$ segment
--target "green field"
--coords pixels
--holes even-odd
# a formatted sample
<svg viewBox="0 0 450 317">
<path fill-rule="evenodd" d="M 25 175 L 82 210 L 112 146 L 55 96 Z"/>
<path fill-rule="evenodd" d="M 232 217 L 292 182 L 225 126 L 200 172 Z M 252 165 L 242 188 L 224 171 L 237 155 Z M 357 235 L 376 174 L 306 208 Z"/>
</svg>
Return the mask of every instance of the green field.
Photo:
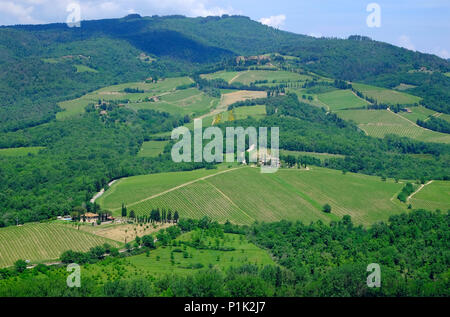
<svg viewBox="0 0 450 317">
<path fill-rule="evenodd" d="M 415 123 L 418 119 L 422 120 L 426 120 L 428 117 L 433 115 L 438 114 L 438 113 L 430 109 L 426 108 L 422 106 L 419 106 L 415 107 L 408 107 L 408 109 L 412 112 L 399 112 L 400 115 L 406 118 Z"/>
<path fill-rule="evenodd" d="M 14 156 L 25 156 L 29 154 L 38 154 L 39 151 L 45 148 L 46 147 L 20 147 L 18 148 L 12 148 L 0 149 L 0 156 L 9 156 L 7 157 Z"/>
<path fill-rule="evenodd" d="M 369 135 L 371 136 L 383 138 L 386 134 L 395 134 L 400 136 L 409 137 L 421 141 L 443 143 L 450 143 L 450 135 L 425 129 L 416 125 L 414 122 L 410 121 L 398 114 L 385 110 L 344 110 L 338 112 L 339 116 L 346 120 L 352 120 L 363 130 Z"/>
<path fill-rule="evenodd" d="M 141 200 L 153 195 L 163 192 L 172 188 L 197 179 L 226 170 L 227 169 L 225 163 L 215 170 L 211 170 L 201 169 L 192 171 L 160 173 L 154 174 L 135 176 L 121 179 L 113 184 L 97 201 L 103 207 L 107 209 L 116 210 L 120 209 L 123 202 L 127 204 Z"/>
<path fill-rule="evenodd" d="M 233 266 L 240 266 L 244 264 L 255 264 L 259 266 L 270 265 L 276 265 L 267 252 L 251 243 L 242 235 L 225 233 L 223 237 L 213 237 L 202 235 L 202 239 L 205 246 L 216 246 L 218 242 L 221 247 L 235 248 L 234 250 L 224 251 L 196 248 L 182 244 L 181 241 L 191 242 L 194 236 L 200 236 L 202 231 L 194 231 L 183 234 L 176 239 L 178 246 L 160 246 L 154 250 L 151 250 L 148 256 L 144 254 L 118 259 L 106 259 L 95 264 L 83 266 L 83 273 L 87 277 L 92 277 L 97 280 L 102 281 L 118 279 L 133 279 L 137 276 L 148 278 L 154 276 L 173 273 L 185 275 L 194 273 L 200 269 L 214 268 L 224 271 Z M 170 258 L 173 253 L 173 264 Z"/>
<path fill-rule="evenodd" d="M 366 96 L 374 99 L 378 101 L 378 103 L 393 104 L 391 105 L 400 104 L 413 104 L 418 103 L 421 99 L 420 97 L 414 96 L 406 93 L 388 89 L 379 87 L 373 86 L 357 83 L 352 83 L 352 86 L 358 91 L 362 93 Z"/>
<path fill-rule="evenodd" d="M 334 111 L 339 110 L 351 108 L 359 108 L 367 106 L 370 103 L 358 97 L 350 90 L 336 90 L 331 92 L 320 94 L 317 96 L 319 100 L 328 106 L 328 110 Z"/>
<path fill-rule="evenodd" d="M 129 107 L 135 110 L 144 109 L 152 109 L 180 115 L 189 115 L 196 117 L 209 112 L 212 109 L 216 107 L 219 103 L 219 99 L 207 95 L 195 88 L 189 88 L 191 89 L 178 90 L 161 95 L 158 101 L 154 102 L 137 102 L 128 104 Z"/>
<path fill-rule="evenodd" d="M 248 85 L 253 82 L 258 81 L 267 80 L 270 84 L 273 80 L 279 83 L 284 82 L 289 82 L 304 81 L 307 79 L 311 79 L 311 77 L 309 76 L 286 71 L 255 70 L 249 70 L 247 71 L 235 72 L 231 72 L 221 71 L 214 73 L 202 75 L 203 78 L 210 79 L 222 79 L 230 83 L 235 83 L 239 82 L 243 84 Z"/>
<path fill-rule="evenodd" d="M 218 71 L 218 72 L 207 74 L 205 74 L 201 75 L 201 77 L 209 80 L 216 79 L 222 79 L 227 82 L 231 81 L 234 77 L 240 74 L 240 72 L 230 71 Z"/>
<path fill-rule="evenodd" d="M 140 150 L 138 154 L 139 157 L 155 157 L 163 153 L 164 148 L 168 142 L 169 141 L 148 141 L 143 143 Z"/>
<path fill-rule="evenodd" d="M 258 105 L 254 106 L 248 106 L 240 107 L 233 109 L 233 114 L 235 118 L 235 120 L 244 119 L 251 117 L 258 119 L 264 117 L 266 114 L 266 109 L 265 105 Z"/>
<path fill-rule="evenodd" d="M 78 73 L 87 72 L 98 73 L 98 71 L 87 66 L 83 65 L 74 65 L 76 68 L 76 72 Z"/>
<path fill-rule="evenodd" d="M 29 223 L 22 226 L 13 226 L 4 228 L 0 228 L 0 241 L 3 241 L 0 245 L 0 267 L 12 266 L 17 259 L 29 260 L 33 263 L 41 262 L 58 259 L 62 252 L 70 249 L 77 251 L 87 251 L 92 247 L 106 243 L 115 246 L 120 246 L 117 242 L 74 229 L 67 226 L 54 223 Z"/>
<path fill-rule="evenodd" d="M 112 101 L 129 99 L 131 104 L 144 101 L 148 97 L 158 96 L 162 94 L 168 94 L 175 91 L 176 87 L 184 84 L 188 84 L 193 81 L 187 77 L 176 77 L 174 78 L 167 78 L 156 83 L 150 83 L 140 82 L 120 84 L 106 87 L 100 89 L 87 94 L 79 98 L 62 102 L 57 105 L 64 110 L 61 112 L 57 113 L 56 118 L 60 120 L 72 117 L 83 113 L 86 106 L 93 103 L 97 103 L 99 100 Z M 124 88 L 136 88 L 144 91 L 144 93 L 125 93 Z M 146 108 L 144 104 L 141 108 Z"/>
<path fill-rule="evenodd" d="M 272 71 L 256 70 L 254 71 L 246 71 L 242 72 L 230 82 L 234 83 L 239 82 L 243 84 L 248 85 L 256 81 L 267 80 L 270 84 L 270 82 L 275 81 L 279 83 L 282 82 L 289 82 L 304 81 L 312 77 L 295 73 L 286 71 Z"/>
<path fill-rule="evenodd" d="M 188 180 L 193 180 L 196 172 L 204 175 L 205 171 L 157 174 L 127 178 L 115 184 L 99 199 L 100 205 L 110 209 L 119 208 L 122 202 L 126 202 L 129 210 L 133 210 L 138 214 L 147 214 L 153 208 L 165 208 L 179 211 L 181 217 L 199 218 L 206 215 L 217 221 L 223 222 L 229 220 L 236 223 L 248 224 L 254 221 L 302 220 L 305 224 L 319 219 L 328 222 L 349 213 L 356 223 L 365 225 L 380 220 L 385 220 L 391 215 L 405 210 L 406 207 L 401 207 L 391 199 L 402 188 L 402 184 L 397 184 L 390 180 L 382 182 L 379 177 L 348 173 L 344 175 L 339 171 L 315 167 L 310 170 L 282 169 L 273 174 L 261 174 L 259 168 L 243 167 L 219 174 L 180 186 Z M 326 202 L 332 206 L 332 214 L 324 214 L 321 209 Z M 174 190 L 167 191 L 170 187 Z"/>
<path fill-rule="evenodd" d="M 429 210 L 434 210 L 439 209 L 444 212 L 450 209 L 450 181 L 433 181 L 431 184 L 427 185 L 410 199 L 409 201 L 414 209 L 423 208 Z"/>
</svg>

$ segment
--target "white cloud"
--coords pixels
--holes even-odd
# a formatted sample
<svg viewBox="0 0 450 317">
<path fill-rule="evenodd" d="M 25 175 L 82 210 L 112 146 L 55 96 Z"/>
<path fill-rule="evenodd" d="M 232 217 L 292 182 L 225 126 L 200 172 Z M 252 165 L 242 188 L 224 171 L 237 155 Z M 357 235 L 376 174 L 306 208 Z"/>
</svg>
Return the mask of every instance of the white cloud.
<svg viewBox="0 0 450 317">
<path fill-rule="evenodd" d="M 159 15 L 171 15 L 176 14 L 185 15 L 191 17 L 230 14 L 234 14 L 239 13 L 231 7 L 225 7 L 215 6 L 211 4 L 212 0 L 108 0 L 12 0 L 10 1 L 0 0 L 0 24 L 10 24 L 27 23 L 34 24 L 38 23 L 65 22 L 68 14 L 66 10 L 69 3 L 79 3 L 81 7 L 81 19 L 85 20 L 107 18 L 122 17 L 131 13 L 138 13 L 144 16 Z"/>
<path fill-rule="evenodd" d="M 411 50 L 415 51 L 416 50 L 414 45 L 409 37 L 405 35 L 401 35 L 399 38 L 398 43 L 399 46 Z"/>
<path fill-rule="evenodd" d="M 262 18 L 258 21 L 261 22 L 263 24 L 276 28 L 278 28 L 282 27 L 285 23 L 286 17 L 284 14 L 279 14 L 281 15 L 271 16 L 267 18 Z"/>
<path fill-rule="evenodd" d="M 14 23 L 21 24 L 32 24 L 39 23 L 39 21 L 34 19 L 31 15 L 33 11 L 34 7 L 32 6 L 26 6 L 8 1 L 2 1 L 0 4 L 0 16 L 5 15 L 8 17 L 4 20 L 8 22 L 11 21 L 17 21 Z"/>
<path fill-rule="evenodd" d="M 324 36 L 320 33 L 316 32 L 312 32 L 308 34 L 308 35 L 312 37 L 319 38 L 323 37 Z"/>
</svg>

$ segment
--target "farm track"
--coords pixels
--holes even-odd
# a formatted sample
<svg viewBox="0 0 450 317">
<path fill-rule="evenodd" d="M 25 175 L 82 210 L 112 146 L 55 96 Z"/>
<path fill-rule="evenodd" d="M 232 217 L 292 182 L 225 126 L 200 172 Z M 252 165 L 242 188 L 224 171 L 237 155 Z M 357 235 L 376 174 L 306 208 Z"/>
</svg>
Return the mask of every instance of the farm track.
<svg viewBox="0 0 450 317">
<path fill-rule="evenodd" d="M 234 168 L 226 170 L 213 174 L 202 177 L 182 184 L 169 189 L 154 195 L 148 197 L 139 201 L 137 201 L 126 206 L 130 207 L 141 203 L 152 199 L 168 193 L 184 187 L 209 178 L 212 177 L 225 173 L 242 168 L 243 167 L 236 167 L 238 168 Z M 117 209 L 112 209 L 112 211 L 116 211 L 120 209 L 121 208 L 115 208 Z"/>
<path fill-rule="evenodd" d="M 432 180 L 431 180 L 425 184 L 421 184 L 419 188 L 409 196 L 408 195 L 407 201 L 408 201 L 416 194 L 420 191 L 426 186 L 432 183 L 434 181 Z"/>
</svg>

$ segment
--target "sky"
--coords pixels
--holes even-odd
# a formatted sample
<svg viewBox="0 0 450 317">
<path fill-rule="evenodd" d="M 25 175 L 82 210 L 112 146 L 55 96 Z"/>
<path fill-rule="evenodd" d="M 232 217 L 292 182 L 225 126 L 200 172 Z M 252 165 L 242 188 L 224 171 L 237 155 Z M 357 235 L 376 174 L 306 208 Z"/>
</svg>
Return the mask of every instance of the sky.
<svg viewBox="0 0 450 317">
<path fill-rule="evenodd" d="M 66 10 L 71 3 L 79 3 L 81 20 L 122 17 L 131 13 L 138 13 L 143 16 L 179 14 L 191 17 L 228 14 L 236 14 L 248 16 L 252 19 L 282 30 L 319 37 L 335 37 L 344 38 L 354 34 L 365 35 L 377 40 L 386 42 L 413 50 L 434 54 L 444 58 L 450 58 L 450 0 L 301 0 L 160 0 L 0 0 L 0 25 L 25 24 L 37 24 L 57 22 L 66 22 L 69 16 L 77 16 L 77 9 Z"/>
</svg>

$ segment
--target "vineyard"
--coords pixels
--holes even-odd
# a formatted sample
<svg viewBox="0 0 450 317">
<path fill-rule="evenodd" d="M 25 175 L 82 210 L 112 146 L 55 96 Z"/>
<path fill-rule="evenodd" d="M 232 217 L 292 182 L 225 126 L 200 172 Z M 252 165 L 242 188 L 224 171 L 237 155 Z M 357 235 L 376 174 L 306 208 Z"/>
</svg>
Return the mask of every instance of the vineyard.
<svg viewBox="0 0 450 317">
<path fill-rule="evenodd" d="M 31 262 L 40 262 L 58 259 L 61 253 L 67 250 L 83 251 L 87 251 L 92 247 L 108 243 L 113 246 L 120 246 L 117 242 L 66 226 L 53 223 L 32 223 L 21 226 L 8 227 L 0 229 L 0 241 L 3 241 L 0 245 L 0 267 L 12 266 L 18 259 L 28 260 Z"/>
<path fill-rule="evenodd" d="M 356 83 L 352 83 L 352 85 L 357 91 L 361 92 L 365 96 L 369 97 L 376 100 L 379 103 L 389 104 L 393 105 L 400 104 L 413 104 L 418 103 L 421 99 L 420 97 L 414 96 L 406 93 L 388 89 L 379 87 L 362 84 Z"/>
<path fill-rule="evenodd" d="M 365 131 L 368 135 L 381 138 L 388 134 L 394 134 L 415 139 L 421 141 L 429 142 L 450 143 L 450 135 L 425 129 L 402 117 L 398 114 L 385 110 L 346 110 L 338 112 L 339 116 L 346 120 L 353 120 L 361 129 Z"/>
<path fill-rule="evenodd" d="M 367 106 L 368 102 L 354 95 L 352 91 L 348 90 L 335 90 L 335 91 L 324 93 L 317 96 L 320 101 L 328 106 L 329 110 L 333 111 L 345 109 L 350 108 L 359 108 Z"/>
<path fill-rule="evenodd" d="M 411 198 L 409 201 L 414 209 L 422 208 L 432 210 L 440 209 L 441 211 L 445 211 L 450 210 L 450 182 L 446 181 L 433 181 L 432 183 L 426 186 Z"/>
<path fill-rule="evenodd" d="M 347 214 L 351 215 L 355 223 L 366 225 L 378 220 L 386 220 L 390 215 L 404 211 L 407 207 L 401 207 L 391 200 L 401 188 L 402 184 L 396 183 L 392 180 L 383 181 L 377 177 L 349 173 L 345 175 L 338 171 L 314 167 L 310 170 L 288 169 L 281 169 L 275 174 L 261 174 L 258 168 L 246 167 L 219 174 L 213 175 L 207 178 L 192 182 L 186 185 L 144 200 L 128 201 L 128 210 L 134 210 L 137 215 L 148 215 L 153 208 L 164 208 L 179 212 L 181 217 L 198 218 L 208 216 L 221 222 L 228 220 L 241 224 L 248 224 L 256 221 L 300 220 L 306 223 L 318 220 L 326 222 L 337 219 Z M 332 206 L 332 214 L 322 212 L 322 206 L 327 203 Z M 148 181 L 146 190 L 153 193 L 152 186 Z M 116 192 L 123 192 L 119 183 Z M 113 192 L 109 200 L 116 200 Z M 135 184 L 136 192 L 140 190 L 139 185 Z M 133 191 L 134 185 L 126 190 Z M 172 173 L 173 179 L 177 173 Z M 357 197 L 353 194 L 358 191 Z"/>
</svg>

